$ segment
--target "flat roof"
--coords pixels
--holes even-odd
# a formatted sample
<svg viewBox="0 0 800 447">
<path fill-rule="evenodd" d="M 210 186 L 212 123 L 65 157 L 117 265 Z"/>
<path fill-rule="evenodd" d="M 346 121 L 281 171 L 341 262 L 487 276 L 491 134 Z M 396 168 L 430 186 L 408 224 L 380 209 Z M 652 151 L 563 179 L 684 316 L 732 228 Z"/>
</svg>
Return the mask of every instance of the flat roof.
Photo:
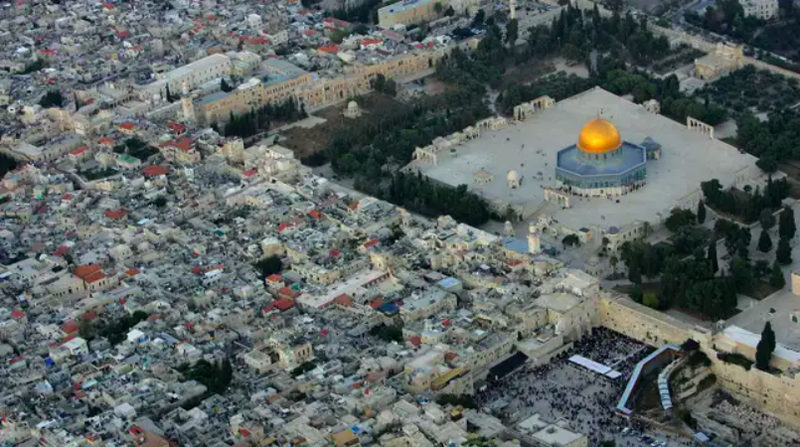
<svg viewBox="0 0 800 447">
<path fill-rule="evenodd" d="M 422 173 L 436 180 L 452 186 L 463 185 L 492 201 L 522 206 L 526 214 L 535 212 L 544 202 L 544 188 L 556 187 L 555 171 L 558 151 L 575 144 L 582 127 L 599 114 L 617 127 L 623 140 L 640 145 L 649 136 L 662 146 L 661 159 L 646 161 L 647 179 L 644 188 L 614 199 L 571 197 L 572 208 L 565 210 L 553 203 L 544 206 L 543 210 L 568 228 L 575 229 L 592 225 L 599 228 L 621 227 L 636 220 L 658 222 L 682 199 L 698 190 L 702 181 L 717 178 L 724 185 L 729 185 L 739 171 L 749 169 L 747 179 L 759 172 L 755 166 L 756 158 L 718 140 L 713 140 L 666 117 L 649 112 L 639 105 L 599 88 L 594 88 L 559 102 L 551 108 L 537 113 L 518 123 L 512 121 L 506 129 L 483 131 L 482 136 L 455 147 L 454 154 L 445 149 L 438 154 L 438 166 L 419 164 Z M 523 181 L 518 189 L 509 189 L 505 180 L 509 170 L 516 170 Z M 473 183 L 473 175 L 483 169 L 495 177 L 486 186 Z"/>
<path fill-rule="evenodd" d="M 548 445 L 555 446 L 567 446 L 585 436 L 581 434 L 573 432 L 553 424 L 548 426 L 537 432 L 532 435 L 534 438 L 543 442 Z"/>
</svg>

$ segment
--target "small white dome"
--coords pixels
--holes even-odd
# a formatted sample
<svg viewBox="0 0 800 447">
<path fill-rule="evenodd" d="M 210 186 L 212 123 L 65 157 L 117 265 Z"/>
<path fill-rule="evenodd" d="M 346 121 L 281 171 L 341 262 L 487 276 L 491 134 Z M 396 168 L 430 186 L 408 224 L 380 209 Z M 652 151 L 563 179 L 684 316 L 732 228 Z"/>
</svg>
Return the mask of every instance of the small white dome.
<svg viewBox="0 0 800 447">
<path fill-rule="evenodd" d="M 515 181 L 519 180 L 519 176 L 517 172 L 514 170 L 510 170 L 507 175 L 507 181 Z"/>
</svg>

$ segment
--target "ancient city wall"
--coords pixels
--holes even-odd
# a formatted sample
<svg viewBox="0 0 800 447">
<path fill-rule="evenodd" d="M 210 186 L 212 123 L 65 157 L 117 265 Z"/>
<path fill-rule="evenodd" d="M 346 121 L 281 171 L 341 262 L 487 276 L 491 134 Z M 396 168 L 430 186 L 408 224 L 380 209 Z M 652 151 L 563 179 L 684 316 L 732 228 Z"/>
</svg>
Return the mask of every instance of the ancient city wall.
<svg viewBox="0 0 800 447">
<path fill-rule="evenodd" d="M 661 346 L 669 343 L 679 345 L 690 338 L 697 340 L 712 362 L 711 368 L 721 386 L 749 405 L 771 414 L 791 426 L 800 427 L 800 380 L 796 380 L 792 372 L 780 376 L 761 371 L 753 367 L 749 371 L 738 365 L 723 362 L 717 358 L 711 331 L 684 323 L 668 315 L 655 311 L 623 297 L 608 295 L 600 299 L 600 319 L 603 326 L 645 343 L 655 346 Z"/>
<path fill-rule="evenodd" d="M 706 334 L 702 333 L 700 328 L 696 328 L 660 312 L 652 310 L 625 297 L 617 296 L 607 296 L 600 299 L 600 317 L 601 325 L 640 341 L 657 347 L 666 344 L 674 344 L 679 346 L 689 338 L 693 338 L 705 346 L 710 340 L 710 333 Z"/>
<path fill-rule="evenodd" d="M 791 426 L 800 427 L 800 390 L 797 386 L 797 380 L 792 377 L 784 376 L 777 376 L 752 367 L 749 371 L 738 365 L 727 363 L 717 359 L 713 349 L 705 349 L 712 361 L 712 372 L 716 375 L 719 384 L 749 405 L 769 413 Z"/>
</svg>

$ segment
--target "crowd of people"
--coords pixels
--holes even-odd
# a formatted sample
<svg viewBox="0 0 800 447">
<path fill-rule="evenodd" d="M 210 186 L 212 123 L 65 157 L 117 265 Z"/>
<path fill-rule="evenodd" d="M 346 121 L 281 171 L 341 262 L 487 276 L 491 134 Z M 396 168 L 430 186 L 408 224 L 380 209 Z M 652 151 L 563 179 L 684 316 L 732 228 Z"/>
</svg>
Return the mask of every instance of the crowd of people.
<svg viewBox="0 0 800 447">
<path fill-rule="evenodd" d="M 598 445 L 605 440 L 616 440 L 618 446 L 634 447 L 651 445 L 639 437 L 640 430 L 628 430 L 622 434 L 624 428 L 629 427 L 629 422 L 613 412 L 636 364 L 653 350 L 636 341 L 605 328 L 596 328 L 591 335 L 574 344 L 572 348 L 559 354 L 546 364 L 538 366 L 525 366 L 505 377 L 488 384 L 476 396 L 479 404 L 499 411 L 511 424 L 515 424 L 536 413 L 545 420 L 553 422 L 563 418 L 570 422 L 573 430 L 587 435 L 591 445 Z M 612 379 L 572 363 L 567 359 L 576 354 L 613 368 L 622 373 L 622 377 Z M 690 441 L 676 439 L 669 445 L 692 445 Z"/>
</svg>

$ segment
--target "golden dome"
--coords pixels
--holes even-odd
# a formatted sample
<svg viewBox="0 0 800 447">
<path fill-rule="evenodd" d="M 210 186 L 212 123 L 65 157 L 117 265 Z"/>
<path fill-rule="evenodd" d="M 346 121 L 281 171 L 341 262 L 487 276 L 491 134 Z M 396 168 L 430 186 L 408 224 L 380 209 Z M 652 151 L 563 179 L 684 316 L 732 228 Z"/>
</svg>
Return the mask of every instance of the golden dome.
<svg viewBox="0 0 800 447">
<path fill-rule="evenodd" d="M 622 144 L 622 140 L 618 131 L 614 125 L 608 121 L 604 119 L 597 118 L 590 121 L 585 125 L 581 131 L 577 145 L 578 148 L 585 152 L 592 153 L 604 153 L 618 149 Z"/>
</svg>

